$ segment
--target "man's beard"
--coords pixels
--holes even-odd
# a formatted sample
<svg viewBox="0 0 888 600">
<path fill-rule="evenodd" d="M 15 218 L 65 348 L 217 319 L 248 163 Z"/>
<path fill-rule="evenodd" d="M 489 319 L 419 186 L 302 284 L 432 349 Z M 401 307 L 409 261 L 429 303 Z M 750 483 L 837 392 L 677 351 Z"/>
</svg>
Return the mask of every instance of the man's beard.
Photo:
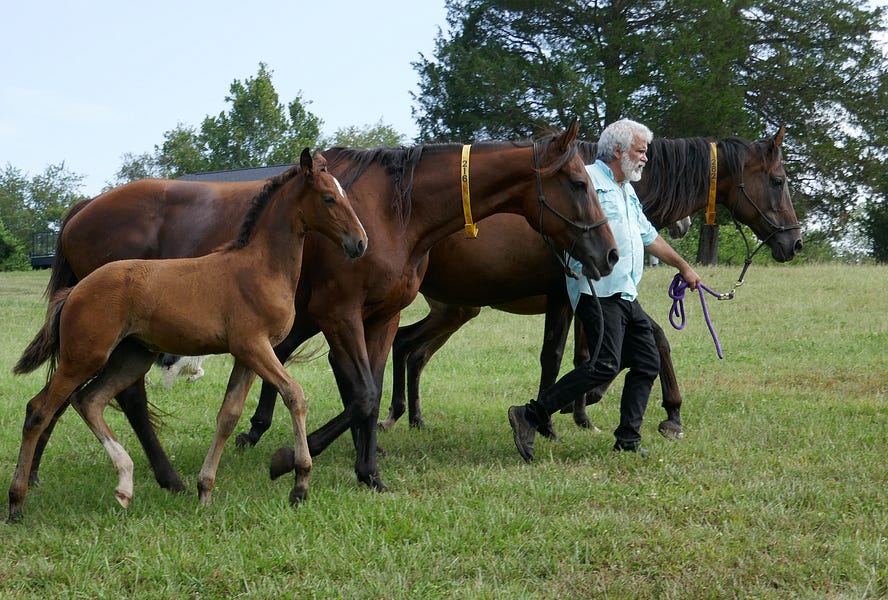
<svg viewBox="0 0 888 600">
<path fill-rule="evenodd" d="M 621 159 L 621 168 L 628 181 L 632 182 L 639 181 L 642 176 L 642 171 L 645 165 L 642 161 L 633 161 L 630 156 L 624 155 Z"/>
</svg>

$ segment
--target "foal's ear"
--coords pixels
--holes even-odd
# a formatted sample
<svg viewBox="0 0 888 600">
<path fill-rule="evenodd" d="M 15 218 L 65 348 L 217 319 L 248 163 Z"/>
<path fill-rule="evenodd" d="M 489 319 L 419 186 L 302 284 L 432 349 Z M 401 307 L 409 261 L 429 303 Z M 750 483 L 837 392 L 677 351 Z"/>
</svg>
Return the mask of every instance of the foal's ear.
<svg viewBox="0 0 888 600">
<path fill-rule="evenodd" d="M 300 166 L 303 171 L 308 174 L 311 174 L 313 169 L 313 161 L 312 156 L 308 147 L 303 149 L 303 150 L 300 156 Z"/>
</svg>

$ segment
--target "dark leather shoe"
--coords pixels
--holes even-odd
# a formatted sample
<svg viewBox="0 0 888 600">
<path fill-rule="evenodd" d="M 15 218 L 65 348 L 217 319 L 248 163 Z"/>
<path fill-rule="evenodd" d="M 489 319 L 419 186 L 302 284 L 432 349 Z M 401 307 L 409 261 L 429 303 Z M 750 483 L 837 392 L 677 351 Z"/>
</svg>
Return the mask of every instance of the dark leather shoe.
<svg viewBox="0 0 888 600">
<path fill-rule="evenodd" d="M 637 453 L 641 458 L 645 458 L 649 455 L 649 451 L 638 444 L 621 444 L 620 442 L 616 442 L 613 447 L 613 451 L 618 452 L 630 452 Z"/>
<path fill-rule="evenodd" d="M 522 458 L 527 462 L 531 462 L 534 460 L 533 447 L 536 430 L 530 425 L 525 417 L 526 408 L 523 406 L 511 406 L 508 411 L 508 417 L 513 433 L 515 444 L 518 451 Z"/>
</svg>

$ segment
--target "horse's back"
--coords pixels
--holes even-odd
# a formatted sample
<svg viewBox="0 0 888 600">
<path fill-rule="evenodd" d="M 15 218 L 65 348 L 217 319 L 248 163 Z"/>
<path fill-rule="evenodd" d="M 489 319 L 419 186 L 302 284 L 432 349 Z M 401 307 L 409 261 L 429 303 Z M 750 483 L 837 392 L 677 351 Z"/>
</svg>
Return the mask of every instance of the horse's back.
<svg viewBox="0 0 888 600">
<path fill-rule="evenodd" d="M 93 199 L 67 222 L 62 232 L 60 246 L 75 274 L 81 278 L 107 262 L 130 258 L 148 259 L 184 257 L 206 254 L 221 244 L 234 238 L 252 197 L 260 190 L 264 182 L 227 183 L 183 181 L 160 179 L 142 179 L 110 190 Z"/>
</svg>

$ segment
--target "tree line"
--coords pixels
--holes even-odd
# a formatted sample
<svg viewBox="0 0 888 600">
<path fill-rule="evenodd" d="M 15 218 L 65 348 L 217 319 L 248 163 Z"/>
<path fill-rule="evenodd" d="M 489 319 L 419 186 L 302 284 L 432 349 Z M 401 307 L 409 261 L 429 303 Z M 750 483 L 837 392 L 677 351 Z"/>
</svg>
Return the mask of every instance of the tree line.
<svg viewBox="0 0 888 600">
<path fill-rule="evenodd" d="M 432 56 L 421 56 L 412 64 L 420 79 L 412 113 L 419 130 L 415 143 L 523 138 L 565 126 L 573 116 L 579 117 L 584 138 L 594 140 L 606 124 L 625 116 L 646 123 L 658 137 L 769 138 L 782 124 L 787 126 L 784 150 L 794 204 L 805 227 L 805 259 L 866 258 L 888 263 L 888 71 L 886 9 L 861 0 L 609 0 L 446 0 L 447 29 L 439 31 Z M 322 122 L 299 96 L 283 104 L 273 86 L 271 69 L 261 62 L 256 76 L 233 82 L 225 99 L 228 109 L 195 125 L 176 124 L 151 151 L 124 155 L 113 186 L 147 176 L 176 177 L 189 173 L 289 163 L 301 148 L 398 146 L 405 137 L 383 123 L 340 129 L 327 139 L 321 135 Z M 82 178 L 59 164 L 30 179 L 10 164 L 0 174 L 0 269 L 24 268 L 34 232 L 57 230 L 67 207 L 78 199 Z M 726 227 L 719 257 L 731 260 L 734 244 Z M 678 247 L 689 256 L 699 236 L 692 235 Z"/>
</svg>

